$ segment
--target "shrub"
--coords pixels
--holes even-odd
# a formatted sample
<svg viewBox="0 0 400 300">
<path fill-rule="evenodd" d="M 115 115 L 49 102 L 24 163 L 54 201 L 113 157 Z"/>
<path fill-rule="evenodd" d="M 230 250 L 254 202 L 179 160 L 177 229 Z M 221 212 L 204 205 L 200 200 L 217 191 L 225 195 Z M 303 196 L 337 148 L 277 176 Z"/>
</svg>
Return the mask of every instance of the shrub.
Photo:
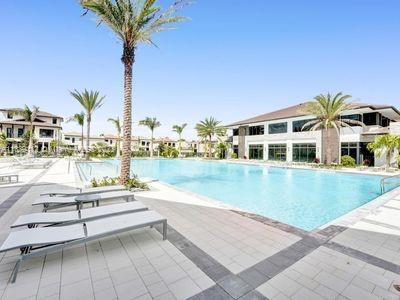
<svg viewBox="0 0 400 300">
<path fill-rule="evenodd" d="M 167 146 L 164 151 L 163 154 L 164 157 L 169 158 L 177 158 L 179 154 L 179 151 L 173 147 L 171 147 Z"/>
<path fill-rule="evenodd" d="M 232 154 L 231 152 L 231 158 L 233 159 L 237 159 L 238 157 L 237 153 L 233 152 Z"/>
<path fill-rule="evenodd" d="M 315 158 L 314 161 L 314 163 L 319 164 L 320 164 L 320 159 L 319 158 Z"/>
<path fill-rule="evenodd" d="M 353 167 L 357 164 L 356 163 L 355 159 L 348 155 L 345 155 L 341 157 L 341 164 L 345 167 Z"/>
<path fill-rule="evenodd" d="M 91 181 L 91 186 L 94 187 L 98 187 L 109 186 L 118 185 L 119 183 L 119 177 L 115 177 L 113 178 L 109 177 L 105 177 L 102 179 L 96 180 L 94 177 Z M 148 190 L 149 188 L 147 184 L 140 181 L 136 175 L 133 176 L 133 177 L 129 179 L 128 183 L 125 186 L 129 189 L 138 188 L 136 189 Z"/>
</svg>

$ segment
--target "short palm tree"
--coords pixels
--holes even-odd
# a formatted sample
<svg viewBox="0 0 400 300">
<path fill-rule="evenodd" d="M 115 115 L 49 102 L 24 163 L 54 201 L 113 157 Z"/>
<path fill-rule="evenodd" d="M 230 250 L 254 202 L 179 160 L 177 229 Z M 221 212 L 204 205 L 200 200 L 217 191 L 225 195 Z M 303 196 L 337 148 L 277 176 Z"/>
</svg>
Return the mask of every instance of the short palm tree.
<svg viewBox="0 0 400 300">
<path fill-rule="evenodd" d="M 327 147 L 326 154 L 324 158 L 324 164 L 332 164 L 332 130 L 336 131 L 337 135 L 339 136 L 339 131 L 341 127 L 351 127 L 351 125 L 365 126 L 362 122 L 356 120 L 344 119 L 341 118 L 341 114 L 345 111 L 352 108 L 352 104 L 347 101 L 352 97 L 349 95 L 343 95 L 341 92 L 334 95 L 328 94 L 324 95 L 322 94 L 314 97 L 314 101 L 308 102 L 302 112 L 314 115 L 316 119 L 309 121 L 303 125 L 302 130 L 308 128 L 311 130 L 315 130 L 324 129 Z M 338 149 L 340 145 L 336 145 Z"/>
<path fill-rule="evenodd" d="M 22 109 L 17 109 L 12 112 L 13 114 L 21 116 L 25 121 L 29 123 L 29 137 L 28 152 L 28 156 L 34 156 L 34 147 L 33 143 L 34 137 L 34 122 L 37 116 L 39 111 L 39 107 L 35 106 L 33 106 L 31 110 L 27 105 Z"/>
<path fill-rule="evenodd" d="M 77 113 L 75 114 L 71 117 L 67 119 L 67 122 L 73 121 L 77 123 L 81 128 L 81 151 L 83 154 L 84 150 L 84 129 L 85 117 L 85 113 L 82 111 L 81 113 Z"/>
<path fill-rule="evenodd" d="M 385 135 L 381 135 L 376 137 L 374 141 L 368 144 L 367 147 L 370 151 L 373 151 L 376 155 L 380 157 L 384 155 L 386 156 L 386 171 L 390 167 L 391 163 L 392 156 L 396 148 L 400 150 L 400 136 L 392 134 L 387 134 Z"/>
<path fill-rule="evenodd" d="M 5 152 L 5 150 L 7 146 L 8 143 L 6 134 L 4 132 L 0 132 L 0 153 Z"/>
<path fill-rule="evenodd" d="M 218 121 L 213 117 L 208 117 L 210 118 L 205 118 L 205 120 L 200 122 L 196 124 L 195 129 L 197 130 L 198 136 L 208 141 L 208 155 L 211 159 L 212 153 L 212 140 L 214 136 L 219 137 L 223 137 L 226 133 L 226 127 L 222 126 L 220 121 Z"/>
<path fill-rule="evenodd" d="M 155 117 L 151 118 L 150 117 L 146 117 L 146 119 L 139 121 L 139 125 L 142 125 L 148 127 L 151 131 L 150 151 L 150 157 L 153 157 L 153 148 L 154 132 L 155 128 L 160 127 L 161 125 L 161 124 Z"/>
<path fill-rule="evenodd" d="M 116 157 L 119 158 L 120 156 L 120 145 L 121 135 L 122 127 L 119 116 L 116 118 L 109 118 L 108 121 L 112 123 L 115 127 L 117 131 L 117 138 L 116 153 Z"/>
<path fill-rule="evenodd" d="M 86 9 L 91 11 L 96 14 L 100 23 L 106 23 L 122 42 L 123 48 L 121 60 L 124 65 L 124 88 L 123 143 L 120 178 L 121 184 L 126 184 L 130 176 L 130 167 L 132 112 L 132 71 L 135 60 L 136 49 L 140 43 L 146 43 L 151 45 L 155 45 L 152 39 L 153 34 L 167 30 L 172 29 L 171 24 L 182 21 L 186 18 L 180 16 L 176 16 L 176 12 L 182 7 L 182 0 L 175 1 L 174 4 L 164 11 L 156 4 L 156 0 L 80 0 L 81 5 Z"/>
<path fill-rule="evenodd" d="M 87 134 L 86 145 L 86 159 L 89 160 L 90 135 L 90 127 L 93 113 L 99 108 L 103 105 L 103 101 L 106 96 L 100 96 L 100 93 L 97 91 L 89 91 L 85 89 L 82 93 L 76 90 L 69 92 L 82 106 L 85 109 L 86 113 Z"/>
<path fill-rule="evenodd" d="M 179 138 L 178 143 L 178 150 L 180 156 L 181 154 L 181 149 L 182 135 L 183 131 L 187 125 L 187 123 L 183 123 L 182 125 L 173 125 L 172 130 L 177 133 Z"/>
</svg>

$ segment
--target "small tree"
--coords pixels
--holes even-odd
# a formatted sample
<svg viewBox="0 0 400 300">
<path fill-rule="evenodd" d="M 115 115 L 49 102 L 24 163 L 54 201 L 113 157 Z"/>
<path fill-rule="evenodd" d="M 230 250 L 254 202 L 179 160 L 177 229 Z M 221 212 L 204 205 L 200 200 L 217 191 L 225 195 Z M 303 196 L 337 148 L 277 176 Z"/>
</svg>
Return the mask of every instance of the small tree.
<svg viewBox="0 0 400 300">
<path fill-rule="evenodd" d="M 114 118 L 109 118 L 108 121 L 112 123 L 115 127 L 117 131 L 117 136 L 116 153 L 116 157 L 119 158 L 120 156 L 120 145 L 121 137 L 122 127 L 119 116 L 118 118 L 112 119 Z"/>
<path fill-rule="evenodd" d="M 181 154 L 181 147 L 182 137 L 182 133 L 185 128 L 187 125 L 187 123 L 183 123 L 182 125 L 175 125 L 172 127 L 173 131 L 177 133 L 179 138 L 178 143 L 178 150 L 180 156 Z"/>
<path fill-rule="evenodd" d="M 374 141 L 368 144 L 367 147 L 369 150 L 374 152 L 378 157 L 382 157 L 384 154 L 386 157 L 386 172 L 390 167 L 391 161 L 393 153 L 394 153 L 395 149 L 400 149 L 400 136 L 392 134 L 387 134 L 385 135 L 381 135 L 376 137 Z"/>
<path fill-rule="evenodd" d="M 161 126 L 161 124 L 155 117 L 151 118 L 150 117 L 146 117 L 146 119 L 139 121 L 139 125 L 142 125 L 148 127 L 151 131 L 150 151 L 150 157 L 153 157 L 153 150 L 154 132 L 155 128 L 157 128 Z"/>
<path fill-rule="evenodd" d="M 67 122 L 73 121 L 77 123 L 81 128 L 81 153 L 85 152 L 84 151 L 84 129 L 85 117 L 85 113 L 82 111 L 81 113 L 77 113 L 73 116 L 67 119 Z"/>
<path fill-rule="evenodd" d="M 212 153 L 212 140 L 214 136 L 221 137 L 225 135 L 226 133 L 226 129 L 224 126 L 220 125 L 221 122 L 212 117 L 208 117 L 210 118 L 205 118 L 205 120 L 198 123 L 197 123 L 195 128 L 197 131 L 199 137 L 205 141 L 208 141 L 208 155 L 211 159 Z"/>
<path fill-rule="evenodd" d="M 35 106 L 33 106 L 31 110 L 27 105 L 22 109 L 17 109 L 12 112 L 13 114 L 22 116 L 23 117 L 25 121 L 29 123 L 29 143 L 27 148 L 27 152 L 28 156 L 34 156 L 34 122 L 39 112 L 39 107 Z"/>
<path fill-rule="evenodd" d="M 86 148 L 86 159 L 89 160 L 90 135 L 90 127 L 93 113 L 99 108 L 103 105 L 103 101 L 105 97 L 100 95 L 98 91 L 89 91 L 85 89 L 83 92 L 78 92 L 80 91 L 75 90 L 69 93 L 82 105 L 86 112 L 87 135 Z"/>
<path fill-rule="evenodd" d="M 4 154 L 6 154 L 6 148 L 8 143 L 6 135 L 4 132 L 0 132 L 0 153 L 1 155 L 4 151 Z"/>
</svg>

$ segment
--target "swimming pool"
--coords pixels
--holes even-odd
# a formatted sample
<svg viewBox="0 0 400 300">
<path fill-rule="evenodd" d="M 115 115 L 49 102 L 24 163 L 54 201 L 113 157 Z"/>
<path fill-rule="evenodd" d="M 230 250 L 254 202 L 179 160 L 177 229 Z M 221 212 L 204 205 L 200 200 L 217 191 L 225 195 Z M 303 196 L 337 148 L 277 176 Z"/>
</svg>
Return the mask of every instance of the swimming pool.
<svg viewBox="0 0 400 300">
<path fill-rule="evenodd" d="M 132 172 L 141 177 L 150 177 L 186 190 L 215 199 L 242 209 L 280 221 L 305 230 L 312 230 L 372 200 L 380 195 L 380 182 L 381 176 L 361 175 L 317 170 L 290 169 L 252 165 L 195 160 L 167 159 L 132 159 Z M 83 180 L 88 181 L 93 178 L 113 177 L 119 175 L 119 160 L 107 160 L 101 163 L 78 163 L 78 169 Z"/>
</svg>

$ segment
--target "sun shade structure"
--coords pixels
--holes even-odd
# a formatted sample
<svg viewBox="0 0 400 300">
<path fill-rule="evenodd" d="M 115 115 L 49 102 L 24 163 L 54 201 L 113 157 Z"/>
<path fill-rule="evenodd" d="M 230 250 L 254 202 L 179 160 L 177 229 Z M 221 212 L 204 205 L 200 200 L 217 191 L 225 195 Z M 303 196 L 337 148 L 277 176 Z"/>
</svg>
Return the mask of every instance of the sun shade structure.
<svg viewBox="0 0 400 300">
<path fill-rule="evenodd" d="M 39 225 L 63 225 L 77 223 L 81 223 L 101 218 L 147 210 L 149 209 L 142 203 L 138 201 L 133 201 L 135 202 L 122 203 L 86 209 L 78 211 L 74 211 L 50 213 L 35 213 L 19 216 L 15 222 L 11 226 L 11 228 L 24 226 L 33 227 Z"/>
<path fill-rule="evenodd" d="M 140 228 L 162 224 L 163 228 L 163 240 L 167 239 L 167 219 L 154 211 L 143 211 L 90 221 L 82 224 L 75 224 L 57 227 L 45 227 L 29 229 L 25 229 L 20 231 L 11 232 L 0 248 L 0 253 L 15 249 L 20 249 L 21 253 L 18 261 L 15 266 L 11 276 L 11 282 L 14 283 L 16 279 L 20 265 L 23 261 L 33 257 L 36 257 L 62 250 L 63 248 L 86 243 L 90 241 Z"/>
</svg>

